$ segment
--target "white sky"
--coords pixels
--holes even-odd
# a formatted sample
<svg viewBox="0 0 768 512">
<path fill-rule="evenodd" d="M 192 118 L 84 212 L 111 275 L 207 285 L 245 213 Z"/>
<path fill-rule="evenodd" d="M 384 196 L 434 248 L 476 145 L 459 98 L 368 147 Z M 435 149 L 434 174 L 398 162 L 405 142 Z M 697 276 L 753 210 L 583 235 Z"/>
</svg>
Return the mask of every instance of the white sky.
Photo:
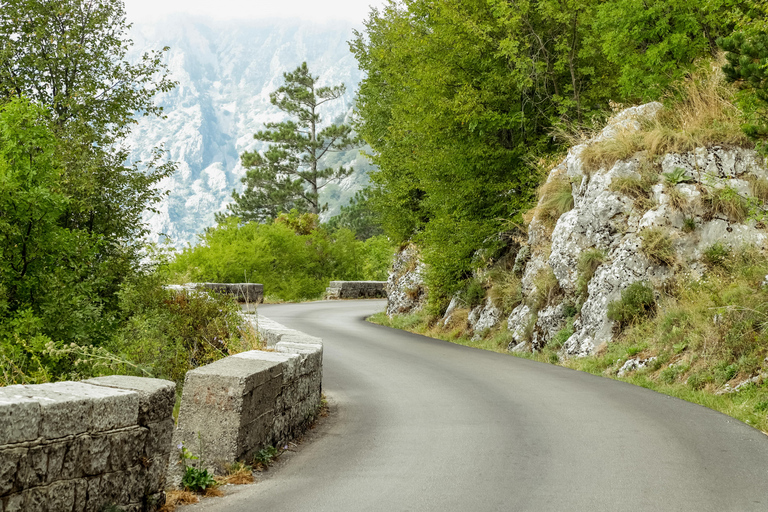
<svg viewBox="0 0 768 512">
<path fill-rule="evenodd" d="M 386 0 L 216 0 L 124 0 L 128 22 L 139 22 L 162 18 L 170 14 L 181 13 L 223 20 L 272 18 L 301 18 L 309 20 L 326 21 L 336 19 L 362 23 L 369 13 L 369 5 L 382 6 Z"/>
</svg>

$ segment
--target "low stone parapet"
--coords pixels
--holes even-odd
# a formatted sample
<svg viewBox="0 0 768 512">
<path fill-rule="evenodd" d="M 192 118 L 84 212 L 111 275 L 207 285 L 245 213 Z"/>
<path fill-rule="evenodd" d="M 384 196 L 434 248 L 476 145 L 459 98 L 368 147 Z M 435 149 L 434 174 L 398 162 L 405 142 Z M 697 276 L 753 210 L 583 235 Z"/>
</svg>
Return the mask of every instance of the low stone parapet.
<svg viewBox="0 0 768 512">
<path fill-rule="evenodd" d="M 260 450 L 269 446 L 281 446 L 299 435 L 315 419 L 321 400 L 322 366 L 322 340 L 287 328 L 262 316 L 252 321 L 270 349 L 265 351 L 254 350 L 234 355 L 188 372 L 186 376 L 173 445 L 177 448 L 182 445 L 198 458 L 199 466 L 221 474 L 227 465 L 237 460 L 250 460 Z M 169 467 L 169 482 L 179 486 L 184 469 L 177 456 Z"/>
<path fill-rule="evenodd" d="M 173 427 L 172 411 L 175 399 L 175 384 L 169 381 L 123 376 L 111 376 L 80 382 L 65 382 L 37 385 L 16 385 L 0 388 L 0 510 L 5 512 L 35 510 L 99 511 L 110 505 L 115 505 L 126 511 L 156 511 L 165 501 L 165 478 Z"/>
<path fill-rule="evenodd" d="M 184 285 L 169 285 L 164 288 L 174 290 L 193 290 L 201 288 L 232 296 L 239 302 L 258 303 L 263 303 L 264 295 L 263 284 L 249 283 L 188 283 Z"/>
<path fill-rule="evenodd" d="M 326 291 L 325 295 L 326 299 L 346 299 L 369 298 L 387 298 L 386 281 L 331 281 Z"/>
</svg>

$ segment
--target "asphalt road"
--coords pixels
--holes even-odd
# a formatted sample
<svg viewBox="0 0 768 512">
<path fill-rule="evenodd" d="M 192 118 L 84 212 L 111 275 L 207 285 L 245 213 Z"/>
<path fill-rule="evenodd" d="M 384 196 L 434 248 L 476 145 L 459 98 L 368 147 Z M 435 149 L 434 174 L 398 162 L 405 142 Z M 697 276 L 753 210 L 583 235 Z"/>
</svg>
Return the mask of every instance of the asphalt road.
<svg viewBox="0 0 768 512">
<path fill-rule="evenodd" d="M 384 307 L 384 301 L 336 301 L 258 307 L 261 315 L 324 340 L 324 391 L 334 402 L 336 411 L 318 436 L 263 482 L 239 488 L 237 493 L 190 508 L 205 510 L 289 512 L 430 511 L 768 511 L 768 436 L 718 412 L 620 382 L 500 354 L 486 352 L 368 324 L 362 319 Z"/>
</svg>

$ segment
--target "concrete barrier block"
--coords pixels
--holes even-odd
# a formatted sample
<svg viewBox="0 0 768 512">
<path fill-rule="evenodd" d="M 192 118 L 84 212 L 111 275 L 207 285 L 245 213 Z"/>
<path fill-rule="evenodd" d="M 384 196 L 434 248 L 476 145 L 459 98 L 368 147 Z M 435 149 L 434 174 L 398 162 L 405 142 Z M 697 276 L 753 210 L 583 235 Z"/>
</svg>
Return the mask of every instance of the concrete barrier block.
<svg viewBox="0 0 768 512">
<path fill-rule="evenodd" d="M 127 390 L 106 388 L 92 385 L 82 382 L 59 382 L 48 384 L 42 384 L 35 387 L 41 390 L 49 390 L 56 393 L 70 396 L 78 400 L 86 400 L 91 406 L 88 428 L 89 432 L 98 432 L 130 426 L 136 424 L 138 415 L 139 397 L 135 392 Z"/>
<path fill-rule="evenodd" d="M 326 299 L 346 299 L 369 298 L 384 298 L 387 296 L 386 291 L 386 281 L 331 281 L 326 291 L 325 295 Z"/>
<path fill-rule="evenodd" d="M 138 394 L 138 423 L 143 425 L 167 419 L 172 415 L 176 397 L 175 383 L 160 379 L 115 375 L 89 379 L 82 382 L 98 386 L 132 391 Z"/>
<path fill-rule="evenodd" d="M 21 396 L 21 390 L 16 386 L 0 387 L 0 446 L 10 444 L 33 440 L 39 437 L 41 414 L 40 404 L 34 399 Z"/>
</svg>

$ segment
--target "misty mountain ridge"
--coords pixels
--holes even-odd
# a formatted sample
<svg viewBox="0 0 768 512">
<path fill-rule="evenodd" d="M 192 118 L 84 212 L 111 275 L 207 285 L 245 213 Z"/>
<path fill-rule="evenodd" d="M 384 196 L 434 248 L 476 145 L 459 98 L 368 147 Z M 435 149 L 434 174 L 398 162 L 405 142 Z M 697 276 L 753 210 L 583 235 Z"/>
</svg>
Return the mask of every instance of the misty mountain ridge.
<svg viewBox="0 0 768 512">
<path fill-rule="evenodd" d="M 135 44 L 128 59 L 137 59 L 145 51 L 170 46 L 165 58 L 171 77 L 179 83 L 172 91 L 158 95 L 155 102 L 164 107 L 165 119 L 141 118 L 126 141 L 132 149 L 130 161 L 149 161 L 153 147 L 163 145 L 170 160 L 178 162 L 178 171 L 159 185 L 171 193 L 158 207 L 159 213 L 148 213 L 146 218 L 152 233 L 151 239 L 159 241 L 164 233 L 176 248 L 197 242 L 196 234 L 215 224 L 214 213 L 226 210 L 233 189 L 242 190 L 241 178 L 246 174 L 238 156 L 245 151 L 264 150 L 269 144 L 253 139 L 253 134 L 264 128 L 264 123 L 284 121 L 288 116 L 270 103 L 269 94 L 283 84 L 283 73 L 293 70 L 306 60 L 313 75 L 319 75 L 319 86 L 345 84 L 347 89 L 343 98 L 323 105 L 321 113 L 324 124 L 348 120 L 353 104 L 355 90 L 362 76 L 347 43 L 354 36 L 349 22 L 328 22 L 317 24 L 293 20 L 266 20 L 231 22 L 211 21 L 180 15 L 152 23 L 138 23 L 133 26 L 131 36 Z M 354 166 L 357 172 L 339 184 L 330 184 L 323 191 L 321 199 L 329 203 L 328 216 L 332 214 L 366 183 L 370 165 L 357 149 L 341 154 L 329 154 L 328 163 Z"/>
</svg>

